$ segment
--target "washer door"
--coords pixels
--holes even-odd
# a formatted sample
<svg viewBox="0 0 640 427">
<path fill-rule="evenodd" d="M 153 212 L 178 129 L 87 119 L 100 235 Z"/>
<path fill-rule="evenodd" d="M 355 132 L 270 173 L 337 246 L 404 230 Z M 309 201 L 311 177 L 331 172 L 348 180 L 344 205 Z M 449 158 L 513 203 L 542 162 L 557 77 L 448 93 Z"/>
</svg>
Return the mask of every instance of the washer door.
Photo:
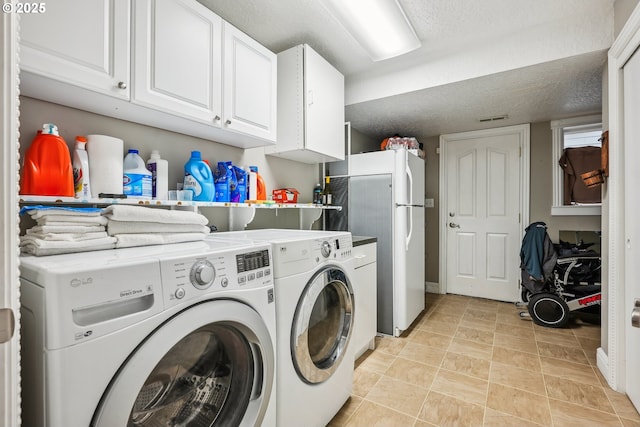
<svg viewBox="0 0 640 427">
<path fill-rule="evenodd" d="M 244 304 L 229 300 L 203 302 L 181 312 L 160 326 L 145 340 L 122 366 L 105 393 L 91 425 L 97 427 L 124 426 L 128 427 L 173 426 L 196 427 L 261 425 L 272 391 L 274 368 L 274 352 L 269 333 L 258 313 Z"/>
<path fill-rule="evenodd" d="M 292 356 L 295 368 L 301 378 L 306 382 L 312 384 L 324 382 L 330 377 L 339 366 L 343 358 L 352 333 L 354 304 L 352 287 L 348 278 L 343 270 L 335 266 L 327 266 L 316 273 L 311 279 L 305 288 L 299 300 L 293 321 L 291 340 Z"/>
</svg>

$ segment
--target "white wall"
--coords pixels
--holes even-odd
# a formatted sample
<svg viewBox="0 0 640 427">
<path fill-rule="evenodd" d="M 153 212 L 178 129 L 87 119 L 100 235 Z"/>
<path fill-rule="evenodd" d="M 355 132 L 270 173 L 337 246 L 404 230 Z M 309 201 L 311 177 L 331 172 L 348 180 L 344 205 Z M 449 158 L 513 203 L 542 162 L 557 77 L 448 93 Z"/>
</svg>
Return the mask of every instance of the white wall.
<svg viewBox="0 0 640 427">
<path fill-rule="evenodd" d="M 264 155 L 264 148 L 256 148 L 244 150 L 218 143 L 92 113 L 26 97 L 21 97 L 20 138 L 22 159 L 26 149 L 43 123 L 54 123 L 58 126 L 60 133 L 72 150 L 75 135 L 104 134 L 123 139 L 125 153 L 130 148 L 137 148 L 144 160 L 148 159 L 152 149 L 159 149 L 162 158 L 167 159 L 169 163 L 169 189 L 176 189 L 176 182 L 183 182 L 183 165 L 189 160 L 191 150 L 201 151 L 203 158 L 208 160 L 213 167 L 218 161 L 231 161 L 238 165 L 256 165 L 266 182 L 268 195 L 274 188 L 293 187 L 300 191 L 299 201 L 303 203 L 311 202 L 313 188 L 316 182 L 318 167 L 316 166 Z M 255 219 L 264 227 L 275 226 L 279 228 L 297 228 L 297 212 L 288 213 L 260 210 Z M 226 229 L 228 221 L 226 209 L 205 209 L 202 213 L 211 218 L 213 223 L 221 229 Z"/>
</svg>

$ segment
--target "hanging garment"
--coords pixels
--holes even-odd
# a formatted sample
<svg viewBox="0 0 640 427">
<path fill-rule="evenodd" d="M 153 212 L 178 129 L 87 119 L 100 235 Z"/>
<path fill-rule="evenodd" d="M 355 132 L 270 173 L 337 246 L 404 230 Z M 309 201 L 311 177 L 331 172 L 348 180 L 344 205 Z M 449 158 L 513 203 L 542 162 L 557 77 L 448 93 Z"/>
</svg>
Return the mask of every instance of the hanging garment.
<svg viewBox="0 0 640 427">
<path fill-rule="evenodd" d="M 525 235 L 523 239 L 520 253 L 521 263 L 521 273 L 522 285 L 529 290 L 533 294 L 541 292 L 544 288 L 547 280 L 552 278 L 552 274 L 557 260 L 557 255 L 552 242 L 547 232 L 547 228 L 545 222 L 534 222 L 525 229 Z"/>
<path fill-rule="evenodd" d="M 601 189 L 599 186 L 590 188 L 587 187 L 580 177 L 581 174 L 601 168 L 601 147 L 589 146 L 584 147 L 570 148 L 565 149 L 558 163 L 564 171 L 563 205 L 570 205 L 576 203 L 601 203 Z"/>
</svg>

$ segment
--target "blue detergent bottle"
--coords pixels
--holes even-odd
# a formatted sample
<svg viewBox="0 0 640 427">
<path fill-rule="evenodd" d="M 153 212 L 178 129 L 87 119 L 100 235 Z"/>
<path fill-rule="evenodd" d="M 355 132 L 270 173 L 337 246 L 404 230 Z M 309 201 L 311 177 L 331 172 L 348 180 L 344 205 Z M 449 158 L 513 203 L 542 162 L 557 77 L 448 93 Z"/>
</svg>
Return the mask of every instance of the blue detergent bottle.
<svg viewBox="0 0 640 427">
<path fill-rule="evenodd" d="M 198 151 L 191 151 L 191 157 L 184 167 L 184 190 L 190 190 L 193 192 L 193 196 L 192 200 L 197 201 L 213 201 L 214 197 L 214 185 L 212 172 L 208 164 L 202 160 L 201 153 Z"/>
</svg>

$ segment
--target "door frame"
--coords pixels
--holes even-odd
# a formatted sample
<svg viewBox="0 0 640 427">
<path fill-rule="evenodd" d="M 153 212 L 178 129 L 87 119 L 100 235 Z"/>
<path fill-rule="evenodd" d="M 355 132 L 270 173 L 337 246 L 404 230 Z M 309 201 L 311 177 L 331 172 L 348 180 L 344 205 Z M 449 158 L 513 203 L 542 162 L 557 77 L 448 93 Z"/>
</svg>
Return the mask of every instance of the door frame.
<svg viewBox="0 0 640 427">
<path fill-rule="evenodd" d="M 608 242 L 608 253 L 603 259 L 608 263 L 607 286 L 603 287 L 603 296 L 608 308 L 606 328 L 602 328 L 601 346 L 597 351 L 597 366 L 612 389 L 621 392 L 626 390 L 625 378 L 627 372 L 625 358 L 626 345 L 625 338 L 628 319 L 624 320 L 625 310 L 625 238 L 624 215 L 625 210 L 624 161 L 624 102 L 623 67 L 640 45 L 640 6 L 636 6 L 634 10 L 612 45 L 608 53 L 609 139 L 609 175 L 604 193 L 606 201 L 603 205 L 603 225 L 607 224 Z"/>
<path fill-rule="evenodd" d="M 439 293 L 443 294 L 447 293 L 447 285 L 448 281 L 446 268 L 447 262 L 447 205 L 448 201 L 447 194 L 447 175 L 446 171 L 447 153 L 446 146 L 456 142 L 485 137 L 515 134 L 519 136 L 520 154 L 520 195 L 519 208 L 521 213 L 520 224 L 520 235 L 524 236 L 524 231 L 529 222 L 530 180 L 530 123 L 518 125 L 450 134 L 440 136 L 439 147 L 439 178 L 440 182 L 439 189 L 440 218 L 439 233 Z"/>
<path fill-rule="evenodd" d="M 19 347 L 20 332 L 18 250 L 18 171 L 18 151 L 19 147 L 18 136 L 19 123 L 18 118 L 19 101 L 18 96 L 18 32 L 18 15 L 14 13 L 2 13 L 0 20 L 1 45 L 0 50 L 2 69 L 2 78 L 0 86 L 0 111 L 2 123 L 0 130 L 2 141 L 2 149 L 0 153 L 4 176 L 2 183 L 3 198 L 0 202 L 0 215 L 3 221 L 0 237 L 2 244 L 0 267 L 0 308 L 11 308 L 15 317 L 15 328 L 13 336 L 8 342 L 0 345 L 0 424 L 9 427 L 16 427 L 20 425 L 20 402 Z M 16 4 L 10 0 L 7 4 Z"/>
</svg>

